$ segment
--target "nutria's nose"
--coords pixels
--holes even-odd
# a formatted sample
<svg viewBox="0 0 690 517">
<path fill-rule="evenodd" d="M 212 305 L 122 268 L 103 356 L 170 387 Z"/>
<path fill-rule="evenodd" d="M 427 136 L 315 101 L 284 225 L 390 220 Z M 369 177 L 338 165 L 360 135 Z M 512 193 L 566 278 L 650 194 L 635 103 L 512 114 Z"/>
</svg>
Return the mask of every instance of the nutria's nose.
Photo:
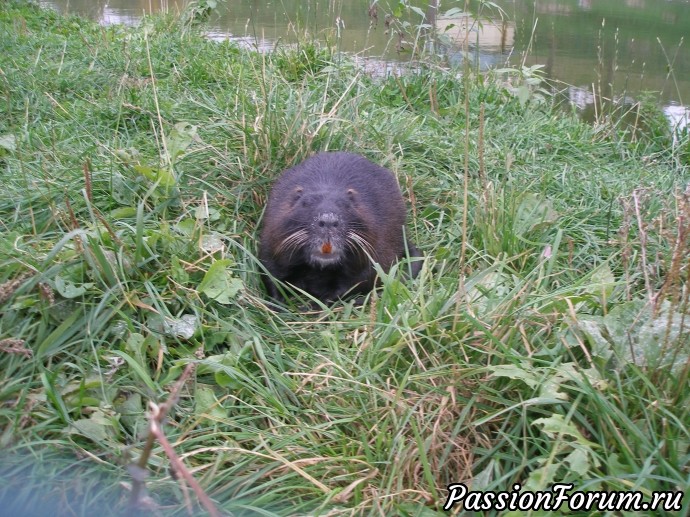
<svg viewBox="0 0 690 517">
<path fill-rule="evenodd" d="M 319 227 L 324 228 L 333 228 L 337 227 L 339 222 L 339 218 L 337 214 L 331 212 L 325 213 L 320 214 L 317 218 L 317 223 Z"/>
</svg>

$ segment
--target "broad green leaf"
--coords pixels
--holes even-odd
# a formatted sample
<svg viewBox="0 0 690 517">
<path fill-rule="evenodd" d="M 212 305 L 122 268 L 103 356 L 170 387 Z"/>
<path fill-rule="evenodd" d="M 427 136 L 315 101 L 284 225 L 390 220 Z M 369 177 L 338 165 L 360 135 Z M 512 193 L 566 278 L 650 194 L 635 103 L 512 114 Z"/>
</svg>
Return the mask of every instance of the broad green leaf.
<svg viewBox="0 0 690 517">
<path fill-rule="evenodd" d="M 223 237 L 220 233 L 212 232 L 202 236 L 200 240 L 200 246 L 202 250 L 206 253 L 211 254 L 219 252 L 222 252 L 225 248 Z"/>
<path fill-rule="evenodd" d="M 211 422 L 222 420 L 227 418 L 227 410 L 219 404 L 212 389 L 208 387 L 199 385 L 195 391 L 194 399 L 195 401 L 195 415 Z"/>
<path fill-rule="evenodd" d="M 177 160 L 186 150 L 191 144 L 196 137 L 197 133 L 197 126 L 184 122 L 180 122 L 175 124 L 168 138 L 166 138 L 167 149 L 170 157 L 170 163 L 174 164 Z"/>
<path fill-rule="evenodd" d="M 498 365 L 491 368 L 491 377 L 507 377 L 511 379 L 522 381 L 532 388 L 539 386 L 539 379 L 532 373 L 515 365 L 512 365 Z"/>
<path fill-rule="evenodd" d="M 535 425 L 541 426 L 543 432 L 551 438 L 556 438 L 559 436 L 569 436 L 573 438 L 579 443 L 583 445 L 593 446 L 597 445 L 584 438 L 580 431 L 571 422 L 566 422 L 564 416 L 559 414 L 552 414 L 550 417 L 537 419 L 532 423 Z"/>
<path fill-rule="evenodd" d="M 96 442 L 105 442 L 113 432 L 113 425 L 110 419 L 106 417 L 104 413 L 97 409 L 89 418 L 82 418 L 71 423 L 70 434 L 78 434 Z"/>
<path fill-rule="evenodd" d="M 188 236 L 192 236 L 196 230 L 197 224 L 195 220 L 190 218 L 182 220 L 175 225 L 175 229 L 183 234 Z"/>
<path fill-rule="evenodd" d="M 0 149 L 3 149 L 12 152 L 16 151 L 16 137 L 11 134 L 0 135 Z"/>
<path fill-rule="evenodd" d="M 650 305 L 645 300 L 634 300 L 614 307 L 603 319 L 604 323 L 613 343 L 617 356 L 623 363 L 630 362 L 639 365 L 657 368 L 669 368 L 674 369 L 683 368 L 688 359 L 688 352 L 678 348 L 688 336 L 687 324 L 682 314 L 673 310 L 672 305 L 665 300 L 655 315 Z M 668 353 L 662 356 L 663 351 Z"/>
<path fill-rule="evenodd" d="M 570 466 L 570 470 L 584 477 L 588 472 L 590 468 L 590 461 L 588 451 L 581 447 L 577 447 L 565 458 L 564 462 Z"/>
<path fill-rule="evenodd" d="M 94 283 L 85 283 L 78 286 L 71 282 L 66 280 L 60 276 L 56 276 L 55 281 L 55 287 L 59 294 L 65 298 L 69 299 L 74 298 L 81 296 L 89 289 L 93 287 Z"/>
<path fill-rule="evenodd" d="M 515 91 L 517 97 L 520 103 L 520 105 L 524 107 L 528 100 L 530 96 L 530 92 L 529 88 L 525 85 L 520 85 L 522 86 L 517 87 Z"/>
<path fill-rule="evenodd" d="M 528 477 L 527 481 L 522 488 L 525 491 L 532 491 L 543 490 L 557 481 L 556 476 L 561 465 L 560 461 L 553 463 L 549 463 L 539 468 L 532 471 Z"/>
<path fill-rule="evenodd" d="M 134 207 L 129 206 L 125 206 L 111 211 L 110 214 L 111 218 L 116 219 L 125 219 L 132 218 L 136 217 L 137 209 Z"/>
<path fill-rule="evenodd" d="M 422 19 L 425 19 L 426 18 L 426 14 L 425 13 L 421 8 L 411 5 L 408 7 L 414 12 L 419 15 Z"/>
<path fill-rule="evenodd" d="M 587 291 L 594 295 L 598 296 L 605 295 L 607 299 L 610 297 L 615 286 L 615 278 L 607 262 L 605 262 L 596 268 L 591 274 L 591 284 L 587 286 Z"/>
<path fill-rule="evenodd" d="M 131 392 L 116 399 L 113 404 L 114 409 L 120 416 L 119 421 L 131 430 L 136 430 L 136 425 L 145 421 L 142 398 L 141 394 L 136 392 Z"/>
<path fill-rule="evenodd" d="M 139 173 L 148 179 L 153 182 L 158 182 L 159 185 L 163 187 L 174 187 L 176 184 L 176 178 L 170 169 L 154 168 L 135 164 L 134 169 Z"/>
<path fill-rule="evenodd" d="M 607 360 L 613 355 L 612 345 L 608 339 L 604 336 L 604 325 L 601 317 L 597 316 L 583 316 L 578 318 L 576 325 L 579 330 L 583 333 L 590 346 L 590 352 L 592 356 Z"/>
<path fill-rule="evenodd" d="M 126 347 L 127 351 L 133 355 L 137 360 L 139 362 L 143 364 L 145 355 L 145 347 L 146 339 L 142 334 L 138 333 L 132 333 L 126 341 Z"/>
<path fill-rule="evenodd" d="M 232 273 L 228 268 L 233 265 L 233 261 L 228 259 L 223 259 L 213 263 L 205 275 L 198 287 L 198 291 L 204 294 L 209 298 L 223 304 L 229 304 L 237 295 L 244 285 L 240 279 L 233 277 Z"/>
<path fill-rule="evenodd" d="M 463 14 L 465 12 L 460 8 L 456 7 L 450 9 L 444 13 L 441 17 L 442 18 L 453 18 Z"/>
<path fill-rule="evenodd" d="M 192 314 L 185 314 L 178 318 L 171 318 L 156 314 L 149 317 L 147 323 L 149 328 L 167 336 L 185 339 L 191 339 L 199 328 L 199 320 L 197 316 Z"/>
<path fill-rule="evenodd" d="M 203 204 L 195 208 L 195 218 L 200 221 L 203 220 L 216 221 L 220 219 L 221 215 L 218 209 L 209 207 Z"/>
</svg>

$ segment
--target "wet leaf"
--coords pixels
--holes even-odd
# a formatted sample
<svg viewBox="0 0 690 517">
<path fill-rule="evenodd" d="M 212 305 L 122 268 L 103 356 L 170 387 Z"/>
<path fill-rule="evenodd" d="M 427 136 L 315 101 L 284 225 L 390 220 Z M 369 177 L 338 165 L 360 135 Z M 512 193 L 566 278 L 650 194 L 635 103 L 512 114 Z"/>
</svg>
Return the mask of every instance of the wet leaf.
<svg viewBox="0 0 690 517">
<path fill-rule="evenodd" d="M 4 135 L 0 135 L 0 149 L 3 149 L 7 151 L 12 152 L 16 151 L 16 137 L 11 134 L 6 134 Z"/>
<path fill-rule="evenodd" d="M 204 386 L 199 386 L 195 391 L 195 415 L 207 421 L 214 422 L 228 418 L 227 417 L 227 412 L 218 402 L 212 389 Z"/>
<path fill-rule="evenodd" d="M 499 365 L 492 367 L 491 377 L 507 377 L 516 380 L 520 380 L 533 389 L 539 385 L 539 381 L 534 374 L 526 370 L 515 365 Z"/>
<path fill-rule="evenodd" d="M 584 438 L 584 437 L 574 424 L 565 421 L 565 416 L 558 414 L 554 414 L 549 417 L 537 419 L 532 423 L 535 425 L 541 426 L 543 432 L 551 438 L 556 438 L 559 436 L 568 436 L 573 438 L 582 445 L 595 446 L 595 444 Z"/>
<path fill-rule="evenodd" d="M 171 164 L 174 164 L 178 159 L 188 148 L 196 137 L 197 133 L 197 126 L 184 122 L 180 122 L 175 125 L 166 141 L 166 142 Z"/>
<path fill-rule="evenodd" d="M 198 287 L 198 291 L 204 294 L 209 298 L 214 300 L 222 304 L 229 304 L 234 300 L 243 286 L 242 281 L 238 278 L 233 277 L 232 273 L 228 268 L 235 263 L 229 259 L 225 259 L 214 262 L 205 275 Z"/>
<path fill-rule="evenodd" d="M 112 421 L 100 410 L 96 410 L 90 417 L 77 420 L 71 423 L 70 434 L 78 434 L 96 442 L 105 442 L 114 431 Z"/>
<path fill-rule="evenodd" d="M 168 169 L 148 167 L 149 166 L 135 165 L 134 168 L 137 172 L 148 179 L 153 182 L 157 182 L 160 186 L 169 188 L 174 187 L 176 183 L 176 179 L 172 171 Z"/>
<path fill-rule="evenodd" d="M 576 447 L 565 459 L 565 463 L 567 463 L 572 471 L 584 477 L 588 472 L 590 468 L 590 461 L 588 451 L 581 447 Z"/>
<path fill-rule="evenodd" d="M 59 294 L 65 298 L 72 299 L 81 296 L 89 289 L 93 287 L 94 283 L 86 283 L 78 285 L 66 280 L 60 276 L 56 276 L 55 281 L 55 287 Z"/>
<path fill-rule="evenodd" d="M 199 326 L 198 316 L 191 314 L 187 314 L 177 318 L 164 317 L 159 315 L 154 315 L 149 318 L 147 324 L 151 329 L 170 337 L 175 337 L 183 339 L 191 339 L 195 333 Z"/>
</svg>

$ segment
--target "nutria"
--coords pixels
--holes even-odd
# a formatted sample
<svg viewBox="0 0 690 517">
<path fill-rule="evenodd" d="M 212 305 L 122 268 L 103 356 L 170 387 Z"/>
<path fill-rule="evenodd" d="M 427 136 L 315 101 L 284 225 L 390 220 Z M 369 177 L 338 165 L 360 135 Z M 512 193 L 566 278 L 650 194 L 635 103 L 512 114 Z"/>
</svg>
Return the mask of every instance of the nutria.
<svg viewBox="0 0 690 517">
<path fill-rule="evenodd" d="M 408 254 L 412 257 L 421 257 L 421 253 L 404 236 L 406 207 L 393 173 L 361 156 L 345 152 L 322 152 L 283 172 L 272 188 L 265 211 L 260 241 L 259 258 L 271 276 L 306 292 L 322 302 L 330 303 L 346 295 L 367 293 L 375 286 L 376 274 L 372 261 L 377 263 L 387 272 L 395 261 Z M 282 298 L 270 276 L 264 274 L 263 279 L 269 295 L 279 302 Z M 421 267 L 421 260 L 415 260 L 411 266 L 412 277 L 416 276 Z"/>
</svg>

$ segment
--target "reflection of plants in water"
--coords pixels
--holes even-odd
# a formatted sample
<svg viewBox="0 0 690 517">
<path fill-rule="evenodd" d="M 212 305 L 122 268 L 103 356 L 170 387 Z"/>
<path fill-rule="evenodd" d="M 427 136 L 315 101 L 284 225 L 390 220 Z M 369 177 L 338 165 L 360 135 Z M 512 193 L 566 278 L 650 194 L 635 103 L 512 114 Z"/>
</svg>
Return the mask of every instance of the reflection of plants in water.
<svg viewBox="0 0 690 517">
<path fill-rule="evenodd" d="M 423 31 L 427 31 L 430 27 L 427 22 L 428 14 L 421 8 L 411 4 L 409 0 L 399 0 L 393 3 L 387 3 L 386 7 L 381 6 L 378 0 L 374 0 L 370 5 L 368 11 L 371 27 L 376 29 L 379 19 L 379 6 L 383 15 L 385 35 L 389 35 L 389 45 L 394 44 L 397 53 L 409 52 L 416 57 L 424 46 L 419 44 L 422 40 Z M 438 2 L 435 0 L 430 3 L 429 10 L 433 9 L 433 4 Z M 410 21 L 414 14 L 418 17 L 416 22 Z"/>
<path fill-rule="evenodd" d="M 218 11 L 219 4 L 224 4 L 226 0 L 192 0 L 186 7 L 182 16 L 183 26 L 187 28 L 206 22 L 213 13 Z"/>
<path fill-rule="evenodd" d="M 469 9 L 470 3 L 465 0 L 463 8 L 455 7 L 440 13 L 440 1 L 432 0 L 428 3 L 426 10 L 412 4 L 410 0 L 401 0 L 387 5 L 387 9 L 382 8 L 378 0 L 374 0 L 368 10 L 371 27 L 377 27 L 379 19 L 379 8 L 383 14 L 385 33 L 390 36 L 389 42 L 395 45 L 396 52 L 401 53 L 409 52 L 412 57 L 429 59 L 435 57 L 447 60 L 448 54 L 460 52 L 463 57 L 463 62 L 473 62 L 478 65 L 477 56 L 470 56 L 468 49 L 471 45 L 476 51 L 479 47 L 479 38 L 485 23 L 493 24 L 493 19 L 500 19 L 502 23 L 499 30 L 505 30 L 505 12 L 494 2 L 480 0 L 472 13 Z"/>
<path fill-rule="evenodd" d="M 493 2 L 479 1 L 476 10 L 470 11 L 468 1 L 463 9 L 454 8 L 439 14 L 431 23 L 433 27 L 432 37 L 429 42 L 433 52 L 440 55 L 447 56 L 452 53 L 459 54 L 462 58 L 462 63 L 474 65 L 479 71 L 480 63 L 479 49 L 485 45 L 499 47 L 502 53 L 512 41 L 511 31 L 506 19 L 506 15 L 502 8 Z"/>
<path fill-rule="evenodd" d="M 630 77 L 626 74 L 622 86 L 617 81 L 620 69 L 619 58 L 619 30 L 615 29 L 613 49 L 606 51 L 604 43 L 604 35 L 607 21 L 603 20 L 598 34 L 596 80 L 592 87 L 593 101 L 589 109 L 594 111 L 589 117 L 585 112 L 584 118 L 591 120 L 601 133 L 614 138 L 619 138 L 638 143 L 646 147 L 648 152 L 660 152 L 670 148 L 682 141 L 670 126 L 669 120 L 661 108 L 663 91 L 642 91 L 634 100 L 628 93 Z M 666 61 L 667 76 L 666 83 L 671 83 L 679 99 L 682 99 L 674 72 L 675 62 L 682 42 L 682 37 L 675 52 L 671 56 L 657 36 L 656 40 L 661 47 Z"/>
</svg>

